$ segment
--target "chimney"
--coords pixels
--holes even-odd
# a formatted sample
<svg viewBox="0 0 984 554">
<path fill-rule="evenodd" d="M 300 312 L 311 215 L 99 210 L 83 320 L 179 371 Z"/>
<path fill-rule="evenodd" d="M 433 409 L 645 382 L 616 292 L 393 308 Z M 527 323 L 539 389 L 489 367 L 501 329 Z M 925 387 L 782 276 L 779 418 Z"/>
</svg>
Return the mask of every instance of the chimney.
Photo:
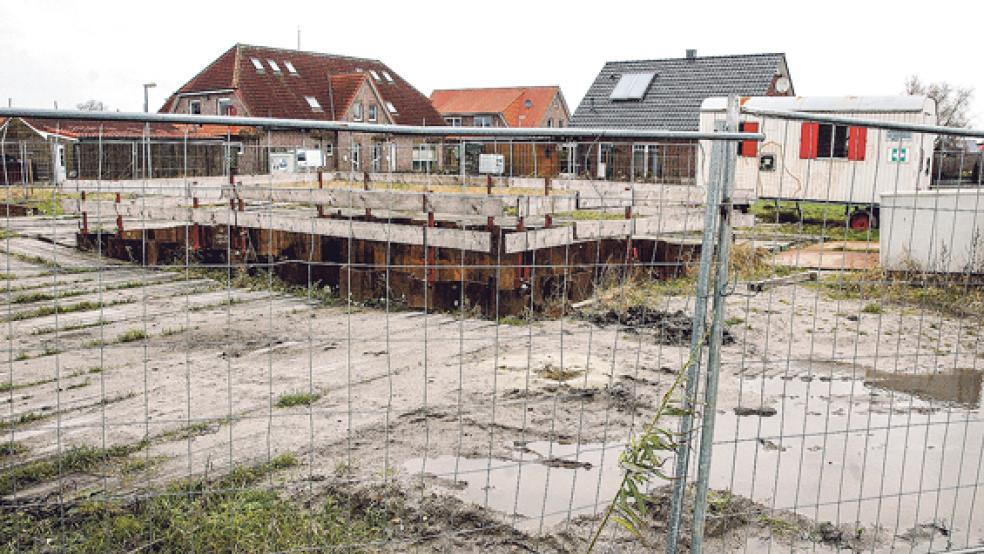
<svg viewBox="0 0 984 554">
<path fill-rule="evenodd" d="M 687 49 L 686 52 L 686 59 L 691 60 L 695 59 L 697 54 L 697 50 L 695 49 Z"/>
</svg>

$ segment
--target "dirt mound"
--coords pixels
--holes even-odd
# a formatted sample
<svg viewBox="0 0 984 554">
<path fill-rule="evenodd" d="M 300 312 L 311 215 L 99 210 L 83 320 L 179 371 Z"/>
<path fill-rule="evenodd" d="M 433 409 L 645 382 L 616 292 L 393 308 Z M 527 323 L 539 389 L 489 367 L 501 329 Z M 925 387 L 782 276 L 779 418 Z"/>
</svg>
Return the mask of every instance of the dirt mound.
<svg viewBox="0 0 984 554">
<path fill-rule="evenodd" d="M 657 344 L 676 346 L 688 346 L 692 336 L 692 315 L 679 310 L 672 312 L 658 310 L 639 305 L 619 310 L 611 309 L 596 311 L 585 311 L 579 312 L 582 318 L 599 326 L 618 325 L 625 327 L 627 331 L 640 333 L 644 332 L 653 334 Z M 735 339 L 726 328 L 724 334 L 724 344 L 732 344 Z"/>
</svg>

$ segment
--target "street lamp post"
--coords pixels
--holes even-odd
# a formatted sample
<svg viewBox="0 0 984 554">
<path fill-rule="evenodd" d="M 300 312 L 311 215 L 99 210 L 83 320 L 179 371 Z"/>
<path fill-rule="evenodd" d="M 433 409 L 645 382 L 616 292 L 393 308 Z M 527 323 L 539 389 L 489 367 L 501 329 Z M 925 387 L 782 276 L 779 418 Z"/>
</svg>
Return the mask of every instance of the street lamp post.
<svg viewBox="0 0 984 554">
<path fill-rule="evenodd" d="M 149 112 L 149 97 L 148 92 L 150 88 L 156 87 L 156 83 L 147 83 L 143 84 L 144 92 L 144 111 L 145 113 Z"/>
</svg>

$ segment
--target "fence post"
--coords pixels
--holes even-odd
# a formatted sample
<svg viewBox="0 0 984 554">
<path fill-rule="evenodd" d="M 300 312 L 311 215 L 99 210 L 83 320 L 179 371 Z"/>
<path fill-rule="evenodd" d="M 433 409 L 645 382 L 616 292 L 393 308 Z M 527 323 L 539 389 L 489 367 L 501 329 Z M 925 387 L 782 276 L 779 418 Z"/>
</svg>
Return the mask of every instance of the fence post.
<svg viewBox="0 0 984 554">
<path fill-rule="evenodd" d="M 732 240 L 731 215 L 733 209 L 732 200 L 737 152 L 729 143 L 725 151 L 721 187 L 721 196 L 718 235 L 718 253 L 716 261 L 711 328 L 708 347 L 708 363 L 698 459 L 698 473 L 694 504 L 691 554 L 701 553 L 706 512 L 717 405 L 717 396 L 723 334 L 723 321 L 728 282 L 728 266 Z M 731 132 L 738 129 L 738 97 L 733 94 L 728 96 L 728 106 L 725 130 Z"/>
<path fill-rule="evenodd" d="M 714 141 L 711 148 L 709 171 L 707 177 L 704 222 L 699 270 L 696 284 L 695 303 L 692 325 L 691 352 L 702 347 L 701 343 L 705 335 L 707 303 L 719 210 L 718 200 L 721 194 L 723 166 L 729 144 L 722 141 Z M 667 554 L 677 554 L 689 466 L 690 442 L 693 427 L 693 414 L 696 403 L 697 388 L 703 354 L 698 352 L 686 375 L 683 404 L 684 414 L 680 420 L 678 445 L 675 464 L 670 518 L 667 537 Z"/>
</svg>

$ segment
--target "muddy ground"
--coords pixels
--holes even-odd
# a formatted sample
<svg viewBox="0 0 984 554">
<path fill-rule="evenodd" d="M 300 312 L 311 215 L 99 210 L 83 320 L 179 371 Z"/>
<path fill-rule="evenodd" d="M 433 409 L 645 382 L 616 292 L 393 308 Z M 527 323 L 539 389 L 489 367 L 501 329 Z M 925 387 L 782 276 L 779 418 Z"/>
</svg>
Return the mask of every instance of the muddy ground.
<svg viewBox="0 0 984 554">
<path fill-rule="evenodd" d="M 320 304 L 298 295 L 236 288 L 177 269 L 139 268 L 72 249 L 74 220 L 15 218 L 10 226 L 22 236 L 2 240 L 7 360 L 0 374 L 5 439 L 24 448 L 2 459 L 5 470 L 79 446 L 108 447 L 149 441 L 130 458 L 145 460 L 134 472 L 111 468 L 66 474 L 6 491 L 4 510 L 45 497 L 65 502 L 100 490 L 112 495 L 155 490 L 178 478 L 215 474 L 290 452 L 302 462 L 271 479 L 289 497 L 316 497 L 332 487 L 361 492 L 389 483 L 422 507 L 432 522 L 423 537 L 379 548 L 384 550 L 581 551 L 619 482 L 618 455 L 628 435 L 648 417 L 686 358 L 688 335 L 671 326 L 625 326 L 626 321 L 567 319 L 512 325 L 452 315 Z M 721 509 L 711 516 L 710 551 L 932 550 L 980 544 L 984 537 L 984 512 L 978 499 L 984 448 L 979 322 L 906 306 L 870 306 L 862 300 L 834 300 L 814 285 L 800 283 L 751 294 L 739 285 L 726 307 L 731 342 L 724 347 L 711 485 Z M 659 302 L 669 321 L 688 317 L 693 297 L 667 296 Z M 603 546 L 621 552 L 648 550 L 625 533 L 606 533 Z M 665 505 L 652 518 L 651 539 L 658 544 L 665 528 Z M 305 400 L 290 407 L 283 395 L 302 395 Z M 57 303 L 62 313 L 46 313 Z"/>
</svg>

